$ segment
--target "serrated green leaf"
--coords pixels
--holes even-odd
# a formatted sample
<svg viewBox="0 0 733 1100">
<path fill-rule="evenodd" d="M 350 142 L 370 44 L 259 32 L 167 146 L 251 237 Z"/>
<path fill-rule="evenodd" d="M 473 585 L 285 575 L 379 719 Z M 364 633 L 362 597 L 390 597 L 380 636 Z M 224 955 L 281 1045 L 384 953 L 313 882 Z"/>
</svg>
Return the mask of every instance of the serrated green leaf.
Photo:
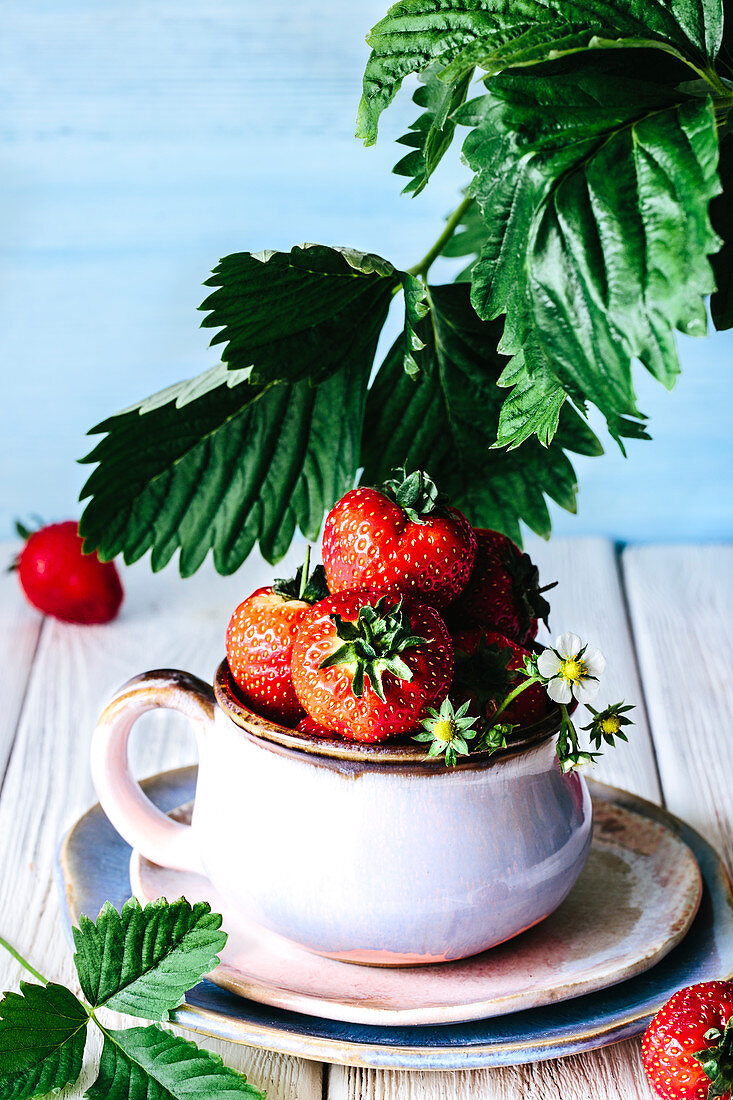
<svg viewBox="0 0 733 1100">
<path fill-rule="evenodd" d="M 362 358 L 384 323 L 394 289 L 400 282 L 393 266 L 378 256 L 318 245 L 302 245 L 288 252 L 238 253 L 222 259 L 205 285 L 218 288 L 201 304 L 201 310 L 209 311 L 201 326 L 221 329 L 212 339 L 211 345 L 226 344 L 221 356 L 230 369 L 248 372 L 245 378 L 254 384 L 308 380 L 315 385 L 345 366 L 352 357 Z"/>
<path fill-rule="evenodd" d="M 558 429 L 560 413 L 567 394 L 547 366 L 543 356 L 538 369 L 534 369 L 524 350 L 515 355 L 499 377 L 497 384 L 502 387 L 512 387 L 510 395 L 504 400 L 500 414 L 495 447 L 515 448 L 534 434 L 543 445 L 548 446 Z"/>
<path fill-rule="evenodd" d="M 400 0 L 366 37 L 372 51 L 364 73 L 363 92 L 357 122 L 357 135 L 370 145 L 376 140 L 378 119 L 410 72 L 423 73 L 431 64 L 442 70 L 444 79 L 455 81 L 476 64 L 492 74 L 506 68 L 543 62 L 565 53 L 612 46 L 655 48 L 669 52 L 699 69 L 713 62 L 722 36 L 723 13 L 721 0 L 673 0 L 652 4 L 644 0 L 563 0 L 563 4 L 549 4 L 540 0 L 420 0 Z"/>
<path fill-rule="evenodd" d="M 194 1096 L 197 1100 L 217 1100 L 228 1095 L 243 1095 L 263 1100 L 265 1094 L 248 1083 L 244 1075 L 224 1065 L 219 1056 L 198 1047 L 192 1042 L 152 1025 L 145 1028 L 133 1028 L 125 1030 L 104 1029 L 104 1042 L 98 1076 L 85 1095 L 90 1100 L 188 1100 Z"/>
<path fill-rule="evenodd" d="M 673 330 L 702 335 L 706 329 L 705 295 L 715 288 L 707 255 L 719 246 L 709 220 L 707 205 L 718 190 L 716 120 L 709 100 L 680 100 L 679 93 L 596 70 L 577 74 L 493 78 L 488 96 L 465 107 L 463 119 L 480 120 L 466 144 L 466 157 L 476 173 L 475 194 L 485 210 L 489 234 L 473 275 L 472 302 L 481 316 L 489 319 L 507 313 L 500 351 L 513 356 L 539 342 L 548 368 L 565 390 L 595 404 L 604 414 L 614 437 L 623 434 L 623 418 L 642 418 L 636 405 L 631 366 L 636 357 L 669 389 L 680 372 Z"/>
<path fill-rule="evenodd" d="M 710 210 L 712 223 L 715 230 L 723 240 L 723 246 L 712 260 L 717 289 L 711 298 L 710 304 L 712 317 L 716 329 L 721 330 L 733 328 L 733 135 L 729 134 L 720 144 L 719 174 L 722 185 L 722 193 L 714 199 Z"/>
<path fill-rule="evenodd" d="M 0 1002 L 0 1097 L 4 1100 L 25 1100 L 57 1090 L 76 1081 L 81 1070 L 89 1017 L 84 1007 L 74 995 L 64 987 L 51 982 L 44 986 L 21 981 L 19 993 L 7 992 Z"/>
<path fill-rule="evenodd" d="M 405 308 L 403 368 L 409 376 L 414 377 L 418 375 L 421 369 L 421 359 L 425 344 L 419 332 L 423 320 L 430 308 L 427 293 L 427 288 L 424 282 L 408 273 L 403 273 L 403 287 Z"/>
<path fill-rule="evenodd" d="M 134 899 L 128 900 L 120 912 L 106 902 L 95 923 L 83 914 L 73 932 L 76 953 L 74 959 L 82 991 L 93 1008 L 104 1006 L 116 1011 L 154 1020 L 168 1018 L 168 1013 L 180 1005 L 186 992 L 218 965 L 218 954 L 226 943 L 227 935 L 221 929 L 221 915 L 212 912 L 208 903 L 199 902 L 192 906 L 183 898 L 170 903 L 162 898 L 143 907 Z"/>
<path fill-rule="evenodd" d="M 413 95 L 413 103 L 426 109 L 411 126 L 409 133 L 397 139 L 398 143 L 408 146 L 413 150 L 400 160 L 393 170 L 395 174 L 410 177 L 410 182 L 403 188 L 403 193 L 412 193 L 414 197 L 422 191 L 451 143 L 455 132 L 455 123 L 450 116 L 464 102 L 473 74 L 473 68 L 459 75 L 455 83 L 446 83 L 438 78 L 436 66 L 431 66 L 420 75 L 421 83 Z"/>
<path fill-rule="evenodd" d="M 467 284 L 430 287 L 431 315 L 422 324 L 426 347 L 423 353 L 424 370 L 417 380 L 410 379 L 403 371 L 401 340 L 397 341 L 382 364 L 369 392 L 362 451 L 363 483 L 380 484 L 396 464 L 427 470 L 474 524 L 500 530 L 519 541 L 521 520 L 540 535 L 549 536 L 550 522 L 545 495 L 571 511 L 575 509 L 576 475 L 562 448 L 588 453 L 599 453 L 597 440 L 572 409 L 563 409 L 558 433 L 548 449 L 529 439 L 518 451 L 504 452 L 490 449 L 496 441 L 499 413 L 504 394 L 496 383 L 507 361 L 496 351 L 501 325 L 480 320 L 470 304 Z"/>
<path fill-rule="evenodd" d="M 316 388 L 304 381 L 291 385 L 253 386 L 244 382 L 230 389 L 225 365 L 207 373 L 208 381 L 200 396 L 179 408 L 171 390 L 168 404 L 142 414 L 135 410 L 115 415 L 92 431 L 107 434 L 83 461 L 100 463 L 86 483 L 81 498 L 91 497 L 79 524 L 87 549 L 97 549 L 105 560 L 121 553 L 129 564 L 152 549 L 151 568 L 159 571 L 180 548 L 179 568 L 184 577 L 193 574 L 212 549 L 214 564 L 219 573 L 233 573 L 258 542 L 265 559 L 273 563 L 285 555 L 297 526 L 310 542 L 317 538 L 324 512 L 353 484 L 358 464 L 365 394 L 378 334 L 375 326 L 370 347 L 362 346 L 360 357 L 350 355 L 345 366 Z"/>
</svg>

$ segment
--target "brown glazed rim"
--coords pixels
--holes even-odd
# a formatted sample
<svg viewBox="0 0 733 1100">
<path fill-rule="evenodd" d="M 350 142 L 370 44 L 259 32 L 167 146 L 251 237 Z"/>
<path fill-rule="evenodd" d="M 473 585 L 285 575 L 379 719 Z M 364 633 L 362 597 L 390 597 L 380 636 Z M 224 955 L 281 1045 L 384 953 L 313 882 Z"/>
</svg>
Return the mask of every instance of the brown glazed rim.
<svg viewBox="0 0 733 1100">
<path fill-rule="evenodd" d="M 459 761 L 455 768 L 448 769 L 442 758 L 430 757 L 421 744 L 405 740 L 395 740 L 378 743 L 365 743 L 340 739 L 329 739 L 293 730 L 270 721 L 250 710 L 240 699 L 226 659 L 218 667 L 214 680 L 214 691 L 217 703 L 227 716 L 248 735 L 262 742 L 269 742 L 298 752 L 373 765 L 417 765 L 453 771 L 479 764 L 483 766 L 515 756 L 552 738 L 559 730 L 561 715 L 559 707 L 555 707 L 542 721 L 526 727 L 506 747 L 493 753 L 476 753 Z"/>
</svg>

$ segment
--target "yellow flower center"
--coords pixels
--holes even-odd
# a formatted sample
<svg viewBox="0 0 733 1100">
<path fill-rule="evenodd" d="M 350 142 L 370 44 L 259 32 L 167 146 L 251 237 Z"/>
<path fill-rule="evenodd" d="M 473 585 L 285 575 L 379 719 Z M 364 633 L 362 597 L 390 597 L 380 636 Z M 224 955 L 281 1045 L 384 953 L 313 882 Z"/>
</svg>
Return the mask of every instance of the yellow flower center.
<svg viewBox="0 0 733 1100">
<path fill-rule="evenodd" d="M 601 731 L 605 734 L 615 734 L 619 732 L 620 726 L 620 721 L 617 715 L 613 715 L 605 717 L 601 720 L 600 725 Z"/>
<path fill-rule="evenodd" d="M 434 737 L 442 742 L 447 743 L 451 741 L 454 733 L 454 724 L 451 719 L 441 718 L 435 722 L 433 729 Z"/>
<path fill-rule="evenodd" d="M 584 662 L 578 660 L 574 657 L 564 659 L 559 670 L 561 676 L 570 683 L 575 683 L 580 681 L 586 674 L 586 667 Z"/>
</svg>

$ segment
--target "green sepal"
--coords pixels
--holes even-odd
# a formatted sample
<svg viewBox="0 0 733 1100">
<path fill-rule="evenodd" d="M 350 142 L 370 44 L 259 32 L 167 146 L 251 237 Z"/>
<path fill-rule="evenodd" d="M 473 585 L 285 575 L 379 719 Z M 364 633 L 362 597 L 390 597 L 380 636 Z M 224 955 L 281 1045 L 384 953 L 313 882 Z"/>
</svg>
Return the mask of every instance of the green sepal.
<svg viewBox="0 0 733 1100">
<path fill-rule="evenodd" d="M 718 1041 L 713 1045 L 693 1053 L 693 1057 L 699 1062 L 710 1081 L 707 1097 L 712 1100 L 729 1095 L 733 1086 L 733 1016 L 727 1022 L 723 1033 L 717 1032 Z"/>
<path fill-rule="evenodd" d="M 313 604 L 327 598 L 329 594 L 324 567 L 320 564 L 316 566 L 308 577 L 308 569 L 310 557 L 310 545 L 307 549 L 305 562 L 297 570 L 294 577 L 287 579 L 277 578 L 272 586 L 274 592 L 288 600 L 298 600 Z"/>
<path fill-rule="evenodd" d="M 406 469 L 402 467 L 394 470 L 394 476 L 383 483 L 380 487 L 380 491 L 401 508 L 412 522 L 419 523 L 424 522 L 425 517 L 437 513 L 445 506 L 447 499 L 439 490 L 435 483 L 426 472 L 418 469 L 407 475 Z"/>
<path fill-rule="evenodd" d="M 622 702 L 608 706 L 601 711 L 596 710 L 591 704 L 585 704 L 593 716 L 591 723 L 581 728 L 585 731 L 590 731 L 590 740 L 596 749 L 600 748 L 603 742 L 612 747 L 617 739 L 627 742 L 628 738 L 621 727 L 633 725 L 633 721 L 625 715 L 636 708 L 632 705 L 627 705 Z M 604 732 L 602 728 L 603 722 L 612 718 L 617 718 L 620 728 L 615 732 Z"/>
<path fill-rule="evenodd" d="M 386 702 L 382 677 L 388 672 L 397 679 L 410 682 L 413 673 L 400 657 L 400 653 L 426 643 L 428 639 L 410 634 L 410 626 L 400 600 L 391 610 L 386 609 L 390 597 L 382 596 L 374 606 L 368 605 L 360 608 L 356 623 L 345 619 L 336 613 L 331 615 L 338 637 L 345 643 L 320 663 L 319 669 L 342 665 L 353 666 L 352 689 L 355 698 L 361 698 L 365 689 L 365 679 L 368 675 L 371 688 L 382 702 Z"/>
<path fill-rule="evenodd" d="M 430 742 L 427 755 L 434 758 L 445 752 L 445 764 L 453 768 L 458 762 L 458 756 L 468 756 L 472 750 L 467 743 L 479 735 L 478 718 L 467 714 L 469 703 L 468 699 L 455 710 L 449 696 L 442 701 L 439 711 L 431 707 L 427 711 L 427 715 L 421 722 L 423 729 L 412 737 L 414 741 L 421 742 Z M 445 736 L 445 726 L 448 725 L 449 737 Z"/>
<path fill-rule="evenodd" d="M 462 696 L 467 694 L 478 709 L 485 715 L 492 705 L 498 706 L 518 681 L 518 672 L 508 667 L 512 656 L 510 648 L 488 643 L 482 633 L 477 649 L 471 655 L 456 647 L 453 687 L 455 693 Z"/>
<path fill-rule="evenodd" d="M 505 556 L 504 565 L 511 578 L 513 590 L 518 606 L 520 630 L 526 635 L 534 619 L 541 620 L 549 630 L 549 616 L 551 608 L 540 587 L 539 569 L 526 552 L 517 557 L 508 551 Z"/>
</svg>

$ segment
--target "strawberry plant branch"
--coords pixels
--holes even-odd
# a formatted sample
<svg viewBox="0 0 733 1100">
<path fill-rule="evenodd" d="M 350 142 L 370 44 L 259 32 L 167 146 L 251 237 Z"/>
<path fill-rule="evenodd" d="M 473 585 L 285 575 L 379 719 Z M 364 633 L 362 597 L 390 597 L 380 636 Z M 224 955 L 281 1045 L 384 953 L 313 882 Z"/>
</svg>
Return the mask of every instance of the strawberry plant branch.
<svg viewBox="0 0 733 1100">
<path fill-rule="evenodd" d="M 23 955 L 0 934 L 0 947 L 4 948 L 22 967 L 30 973 L 43 985 L 49 985 L 49 979 L 46 978 L 36 969 L 32 965 Z"/>
<path fill-rule="evenodd" d="M 423 258 L 411 268 L 407 269 L 407 273 L 415 277 L 425 277 L 432 264 L 442 253 L 447 243 L 451 240 L 464 217 L 475 201 L 472 196 L 466 196 L 448 219 L 443 231 Z"/>
</svg>

